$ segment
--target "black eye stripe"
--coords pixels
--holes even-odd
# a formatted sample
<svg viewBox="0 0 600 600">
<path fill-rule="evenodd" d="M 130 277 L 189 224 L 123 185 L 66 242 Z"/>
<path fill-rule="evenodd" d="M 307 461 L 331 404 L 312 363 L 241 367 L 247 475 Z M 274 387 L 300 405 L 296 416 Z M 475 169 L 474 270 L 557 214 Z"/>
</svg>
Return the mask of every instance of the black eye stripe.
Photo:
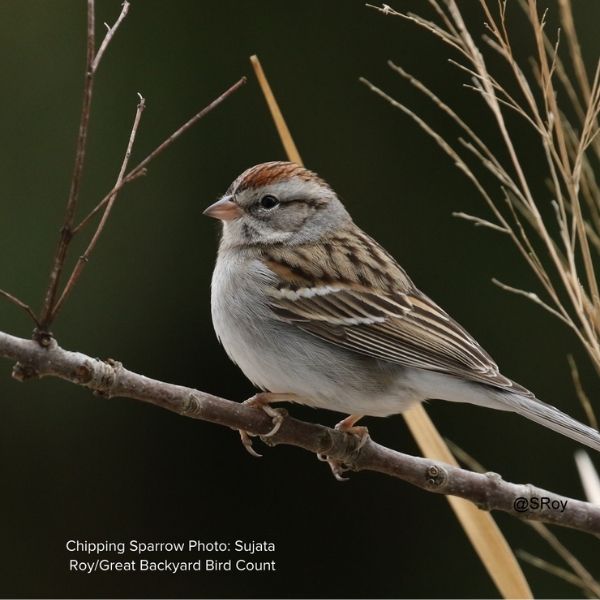
<svg viewBox="0 0 600 600">
<path fill-rule="evenodd" d="M 299 198 L 295 198 L 291 199 L 287 199 L 281 202 L 285 206 L 293 204 L 305 204 L 313 208 L 321 208 L 326 204 L 321 201 L 315 199 Z"/>
<path fill-rule="evenodd" d="M 314 209 L 318 210 L 327 206 L 327 202 L 314 198 L 306 198 L 302 197 L 296 198 L 287 198 L 280 200 L 275 196 L 271 194 L 266 194 L 259 198 L 256 206 L 270 211 L 277 206 L 284 207 L 290 206 L 296 204 L 304 204 Z"/>
</svg>

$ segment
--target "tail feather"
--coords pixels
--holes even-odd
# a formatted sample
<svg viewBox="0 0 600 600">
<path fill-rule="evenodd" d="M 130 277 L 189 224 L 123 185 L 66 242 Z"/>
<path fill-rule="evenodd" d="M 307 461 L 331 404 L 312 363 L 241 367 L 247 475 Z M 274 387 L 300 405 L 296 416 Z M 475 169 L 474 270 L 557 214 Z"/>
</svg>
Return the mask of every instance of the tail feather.
<svg viewBox="0 0 600 600">
<path fill-rule="evenodd" d="M 510 394 L 501 398 L 507 408 L 529 419 L 600 452 L 600 432 L 588 426 L 581 423 L 552 406 L 541 401 L 534 397 L 527 397 L 522 395 Z"/>
</svg>

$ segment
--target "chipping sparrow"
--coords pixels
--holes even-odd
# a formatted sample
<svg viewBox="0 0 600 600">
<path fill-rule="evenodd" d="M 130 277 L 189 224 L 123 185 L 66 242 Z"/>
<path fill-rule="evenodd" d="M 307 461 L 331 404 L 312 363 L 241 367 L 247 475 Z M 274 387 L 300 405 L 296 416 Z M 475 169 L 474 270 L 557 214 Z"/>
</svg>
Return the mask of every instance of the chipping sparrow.
<svg viewBox="0 0 600 600">
<path fill-rule="evenodd" d="M 247 169 L 231 185 L 224 196 L 203 213 L 223 221 L 223 231 L 212 281 L 212 315 L 215 331 L 229 356 L 256 386 L 270 393 L 257 394 L 254 401 L 275 417 L 269 402 L 287 400 L 351 415 L 338 424 L 339 429 L 362 433 L 354 424 L 364 415 L 383 416 L 404 412 L 414 404 L 429 399 L 442 399 L 515 412 L 599 451 L 600 434 L 534 397 L 532 393 L 501 374 L 496 364 L 467 331 L 450 318 L 439 306 L 418 290 L 402 268 L 379 244 L 357 227 L 333 190 L 318 175 L 291 162 L 269 162 Z"/>
</svg>

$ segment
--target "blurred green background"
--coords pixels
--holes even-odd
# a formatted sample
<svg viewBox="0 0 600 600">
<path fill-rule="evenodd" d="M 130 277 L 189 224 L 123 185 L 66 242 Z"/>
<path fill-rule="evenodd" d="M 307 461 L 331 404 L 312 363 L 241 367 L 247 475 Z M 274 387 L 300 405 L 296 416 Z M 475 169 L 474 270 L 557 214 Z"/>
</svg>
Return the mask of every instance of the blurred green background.
<svg viewBox="0 0 600 600">
<path fill-rule="evenodd" d="M 498 595 L 443 498 L 372 473 L 353 474 L 349 483 L 339 484 L 315 457 L 293 448 L 264 449 L 264 459 L 254 460 L 243 449 L 235 432 L 126 399 L 105 399 L 55 379 L 20 384 L 10 378 L 11 363 L 0 364 L 0 595 L 7 597 L 482 597 Z M 474 189 L 417 126 L 357 82 L 362 74 L 426 116 L 443 134 L 458 135 L 442 116 L 384 64 L 391 58 L 427 82 L 495 143 L 488 113 L 447 63 L 449 49 L 409 24 L 364 7 L 362 0 L 134 1 L 98 72 L 80 215 L 111 188 L 119 167 L 139 92 L 148 99 L 132 165 L 192 114 L 243 75 L 250 75 L 249 54 L 259 54 L 306 164 L 327 179 L 343 198 L 356 221 L 397 257 L 420 286 L 474 334 L 508 374 L 547 401 L 584 420 L 570 380 L 565 354 L 573 353 L 579 361 L 586 390 L 596 401 L 600 388 L 575 340 L 558 322 L 522 298 L 505 294 L 490 283 L 491 276 L 530 289 L 535 284 L 511 245 L 500 236 L 451 217 L 452 210 L 488 215 Z M 254 390 L 217 343 L 210 322 L 209 285 L 218 236 L 217 225 L 200 214 L 242 170 L 258 162 L 285 158 L 256 82 L 251 75 L 249 83 L 154 162 L 147 176 L 126 187 L 87 269 L 53 329 L 61 346 L 101 357 L 114 357 L 137 372 L 241 401 Z M 70 0 L 3 0 L 0 9 L 0 131 L 0 286 L 39 308 L 68 192 L 79 113 L 85 46 L 85 2 Z M 536 484 L 570 496 L 583 497 L 572 457 L 576 444 L 521 418 L 474 407 L 431 402 L 429 411 L 443 433 L 505 479 Z M 275 542 L 277 566 L 277 573 L 164 575 L 69 574 L 65 541 L 70 540 L 267 540 Z M 498 513 L 497 518 L 511 545 L 557 563 L 551 551 L 525 524 Z M 405 452 L 419 453 L 401 418 L 365 420 L 375 440 Z M 595 0 L 575 1 L 583 49 L 592 64 L 596 59 L 600 4 Z M 525 564 L 525 572 L 537 597 L 577 596 L 580 591 Z M 558 536 L 600 577 L 597 539 L 561 529 Z M 28 338 L 32 326 L 15 307 L 0 301 L 0 330 Z M 531 50 L 527 27 L 512 2 L 511 29 L 523 57 Z M 119 1 L 102 0 L 97 8 L 98 37 L 119 12 Z M 334 424 L 340 415 L 292 406 L 294 416 Z M 476 3 L 462 2 L 475 25 L 482 21 Z M 73 247 L 70 261 L 80 253 L 89 230 Z M 400 2 L 397 8 L 425 8 L 425 2 Z M 556 6 L 550 2 L 549 28 L 556 25 Z M 535 177 L 537 147 L 532 146 L 530 166 Z"/>
</svg>

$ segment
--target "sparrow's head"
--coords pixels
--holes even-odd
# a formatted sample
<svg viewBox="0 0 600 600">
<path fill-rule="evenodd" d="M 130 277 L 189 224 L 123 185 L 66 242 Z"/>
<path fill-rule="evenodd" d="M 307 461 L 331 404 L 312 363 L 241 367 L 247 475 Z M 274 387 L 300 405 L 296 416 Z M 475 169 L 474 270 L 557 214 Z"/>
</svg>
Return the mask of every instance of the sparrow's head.
<svg viewBox="0 0 600 600">
<path fill-rule="evenodd" d="M 300 244 L 315 241 L 332 231 L 351 223 L 350 217 L 335 193 L 328 184 L 314 173 L 292 162 L 269 162 L 254 166 L 242 173 L 231 185 L 223 197 L 204 211 L 205 215 L 220 219 L 223 223 L 223 242 L 230 246 L 249 245 Z"/>
</svg>

